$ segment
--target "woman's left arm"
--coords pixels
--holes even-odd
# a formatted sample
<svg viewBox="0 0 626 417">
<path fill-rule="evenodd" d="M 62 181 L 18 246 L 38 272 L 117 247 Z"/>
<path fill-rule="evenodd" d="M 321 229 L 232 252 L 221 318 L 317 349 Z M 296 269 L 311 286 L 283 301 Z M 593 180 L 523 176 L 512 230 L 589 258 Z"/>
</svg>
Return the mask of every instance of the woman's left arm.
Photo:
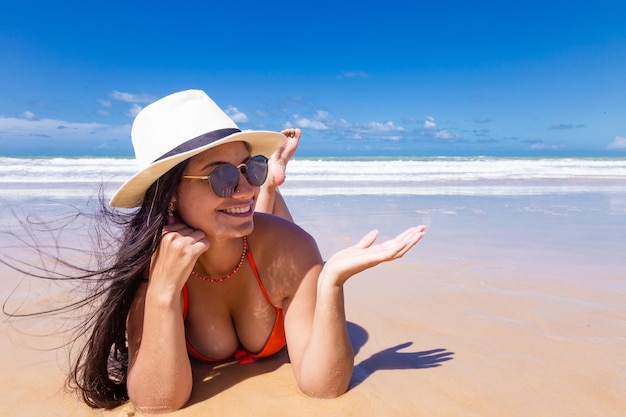
<svg viewBox="0 0 626 417">
<path fill-rule="evenodd" d="M 290 358 L 299 387 L 307 395 L 320 398 L 332 398 L 343 394 L 348 388 L 351 379 L 354 361 L 353 353 L 346 325 L 343 286 L 350 277 L 379 263 L 400 258 L 424 236 L 425 225 L 408 229 L 393 239 L 374 245 L 377 235 L 377 231 L 370 232 L 355 245 L 336 253 L 322 266 L 321 259 L 316 262 L 305 272 L 305 276 L 294 295 L 286 301 L 285 312 L 285 327 Z"/>
</svg>

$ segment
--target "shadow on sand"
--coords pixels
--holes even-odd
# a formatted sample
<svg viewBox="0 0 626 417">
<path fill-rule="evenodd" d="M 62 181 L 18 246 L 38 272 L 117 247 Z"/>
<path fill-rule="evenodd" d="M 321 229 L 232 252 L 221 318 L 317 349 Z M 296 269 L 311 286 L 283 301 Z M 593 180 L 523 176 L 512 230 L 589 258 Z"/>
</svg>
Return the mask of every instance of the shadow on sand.
<svg viewBox="0 0 626 417">
<path fill-rule="evenodd" d="M 383 350 L 374 354 L 368 358 L 355 365 L 350 388 L 352 389 L 359 385 L 375 372 L 382 370 L 421 369 L 439 367 L 444 362 L 451 360 L 454 353 L 442 348 L 416 352 L 399 352 L 414 343 L 409 341 Z M 348 322 L 348 330 L 355 354 L 356 355 L 365 344 L 369 337 L 367 331 L 362 327 L 352 322 Z"/>
<path fill-rule="evenodd" d="M 249 364 L 242 365 L 236 360 L 217 363 L 203 362 L 193 359 L 193 386 L 192 395 L 186 406 L 204 401 L 230 388 L 245 380 L 255 376 L 275 371 L 283 365 L 289 362 L 289 357 L 285 348 L 273 356 L 267 358 L 263 358 Z"/>
<path fill-rule="evenodd" d="M 277 354 L 271 357 L 258 360 L 251 364 L 241 365 L 235 360 L 221 363 L 210 363 L 193 360 L 193 388 L 192 396 L 187 406 L 204 401 L 251 377 L 275 371 L 283 365 L 290 362 L 285 348 Z M 383 370 L 420 369 L 438 367 L 444 362 L 452 359 L 453 353 L 441 348 L 417 352 L 399 352 L 401 350 L 411 346 L 413 342 L 408 342 L 388 348 L 374 354 L 368 358 L 355 365 L 350 389 L 359 385 L 375 372 Z M 355 356 L 370 338 L 367 332 L 363 327 L 351 322 L 347 322 L 348 330 Z"/>
</svg>

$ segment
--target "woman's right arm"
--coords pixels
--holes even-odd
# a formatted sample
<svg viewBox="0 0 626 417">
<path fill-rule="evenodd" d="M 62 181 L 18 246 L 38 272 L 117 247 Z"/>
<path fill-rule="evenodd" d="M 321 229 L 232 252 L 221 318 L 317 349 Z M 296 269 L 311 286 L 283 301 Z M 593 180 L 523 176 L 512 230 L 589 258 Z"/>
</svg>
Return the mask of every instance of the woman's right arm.
<svg viewBox="0 0 626 417">
<path fill-rule="evenodd" d="M 192 383 L 191 366 L 186 348 L 181 296 L 182 289 L 199 255 L 208 248 L 208 244 L 202 232 L 190 229 L 181 223 L 165 226 L 160 247 L 153 257 L 149 275 L 149 282 L 141 287 L 136 296 L 128 316 L 127 327 L 130 359 L 127 380 L 127 387 L 130 400 L 140 411 L 148 413 L 161 413 L 179 409 L 186 403 L 191 393 Z"/>
</svg>

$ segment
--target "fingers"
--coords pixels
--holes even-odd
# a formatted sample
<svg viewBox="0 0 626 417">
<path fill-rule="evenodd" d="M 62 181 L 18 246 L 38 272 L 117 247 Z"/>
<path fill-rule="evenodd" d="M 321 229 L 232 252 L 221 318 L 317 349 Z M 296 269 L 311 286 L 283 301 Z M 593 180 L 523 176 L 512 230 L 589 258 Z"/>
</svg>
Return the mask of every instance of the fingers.
<svg viewBox="0 0 626 417">
<path fill-rule="evenodd" d="M 420 226 L 412 227 L 407 229 L 399 234 L 395 239 L 402 240 L 410 240 L 419 235 L 423 235 L 426 229 L 426 226 L 422 225 Z"/>
<path fill-rule="evenodd" d="M 163 233 L 176 232 L 188 228 L 187 224 L 182 223 L 178 222 L 177 223 L 169 224 L 163 227 Z"/>
<path fill-rule="evenodd" d="M 409 248 L 416 244 L 424 235 L 425 233 L 426 226 L 420 226 L 416 227 L 413 227 L 406 230 L 400 234 L 394 239 L 405 243 Z"/>
<path fill-rule="evenodd" d="M 371 246 L 375 241 L 378 235 L 379 231 L 377 230 L 373 230 L 368 233 L 362 238 L 360 240 L 355 246 L 355 248 L 367 248 Z"/>
<path fill-rule="evenodd" d="M 396 240 L 400 243 L 401 247 L 399 251 L 396 253 L 395 258 L 399 258 L 403 256 L 425 235 L 426 226 L 422 226 L 410 228 L 406 230 L 396 237 Z"/>
<path fill-rule="evenodd" d="M 375 240 L 378 236 L 378 230 L 373 230 L 367 234 L 355 245 L 342 250 L 332 255 L 325 265 L 324 270 L 331 277 L 329 282 L 338 283 L 342 285 L 352 276 L 364 270 L 375 266 L 383 262 L 391 261 L 402 257 L 424 236 L 425 226 L 419 226 L 410 228 L 404 231 L 397 236 L 382 243 L 374 245 Z"/>
<path fill-rule="evenodd" d="M 210 244 L 206 237 L 205 233 L 200 230 L 193 229 L 183 223 L 166 224 L 162 230 L 162 234 L 159 246 L 152 257 L 150 267 L 150 281 L 154 284 L 155 282 L 167 285 L 174 285 L 176 292 L 180 290 L 188 278 L 194 265 L 201 254 L 209 249 Z"/>
<path fill-rule="evenodd" d="M 183 223 L 176 223 L 174 224 L 163 226 L 163 235 L 162 240 L 171 244 L 171 243 L 180 238 L 188 238 L 180 243 L 183 245 L 188 244 L 192 245 L 196 244 L 200 244 L 200 253 L 209 248 L 209 243 L 204 232 L 189 227 Z"/>
<path fill-rule="evenodd" d="M 394 259 L 402 256 L 409 250 L 424 236 L 426 227 L 423 225 L 407 229 L 394 238 L 377 245 L 380 248 L 387 253 L 387 256 L 392 256 Z M 357 249 L 363 249 L 370 248 L 378 237 L 379 231 L 377 230 L 373 230 L 360 239 L 360 241 L 353 247 Z"/>
<path fill-rule="evenodd" d="M 426 226 L 419 226 L 407 229 L 394 238 L 380 244 L 381 254 L 386 260 L 392 260 L 400 258 L 403 256 L 424 236 L 425 232 Z"/>
</svg>

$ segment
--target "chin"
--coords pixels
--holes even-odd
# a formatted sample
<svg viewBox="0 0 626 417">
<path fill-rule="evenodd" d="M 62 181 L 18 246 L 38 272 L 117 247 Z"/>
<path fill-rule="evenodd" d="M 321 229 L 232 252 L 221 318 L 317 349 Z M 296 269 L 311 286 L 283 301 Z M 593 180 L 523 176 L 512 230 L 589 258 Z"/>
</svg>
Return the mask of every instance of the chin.
<svg viewBox="0 0 626 417">
<path fill-rule="evenodd" d="M 236 237 L 241 237 L 250 235 L 253 232 L 254 228 L 254 222 L 251 217 L 250 221 L 243 224 L 239 227 L 237 227 Z"/>
</svg>

